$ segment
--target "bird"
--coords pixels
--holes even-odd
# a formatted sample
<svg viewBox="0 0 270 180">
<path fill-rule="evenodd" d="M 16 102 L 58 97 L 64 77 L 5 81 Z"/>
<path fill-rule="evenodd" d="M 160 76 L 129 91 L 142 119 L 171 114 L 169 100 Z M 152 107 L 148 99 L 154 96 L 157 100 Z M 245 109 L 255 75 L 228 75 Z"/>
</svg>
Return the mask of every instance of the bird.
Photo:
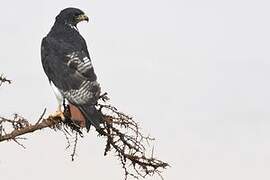
<svg viewBox="0 0 270 180">
<path fill-rule="evenodd" d="M 56 17 L 53 25 L 48 34 L 42 39 L 41 46 L 41 60 L 44 71 L 48 78 L 49 83 L 52 87 L 58 103 L 57 111 L 54 114 L 54 116 L 60 116 L 62 120 L 65 118 L 61 108 L 66 101 L 72 106 L 77 108 L 79 112 L 83 115 L 85 121 L 85 125 L 88 133 L 91 126 L 94 126 L 97 131 L 101 129 L 102 113 L 97 109 L 96 105 L 101 93 L 101 89 L 100 85 L 97 81 L 97 77 L 88 51 L 86 42 L 80 33 L 77 27 L 77 24 L 83 21 L 89 21 L 88 17 L 82 10 L 72 7 L 62 9 Z"/>
</svg>

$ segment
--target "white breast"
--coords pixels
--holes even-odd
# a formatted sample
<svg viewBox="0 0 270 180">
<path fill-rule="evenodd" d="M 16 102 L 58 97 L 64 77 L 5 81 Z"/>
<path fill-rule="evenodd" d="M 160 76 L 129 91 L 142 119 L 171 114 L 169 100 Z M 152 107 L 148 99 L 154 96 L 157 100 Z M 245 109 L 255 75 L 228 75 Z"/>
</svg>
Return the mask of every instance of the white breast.
<svg viewBox="0 0 270 180">
<path fill-rule="evenodd" d="M 59 90 L 54 84 L 51 80 L 50 83 L 50 84 L 57 99 L 59 106 L 62 106 L 63 104 L 64 98 L 60 91 Z"/>
</svg>

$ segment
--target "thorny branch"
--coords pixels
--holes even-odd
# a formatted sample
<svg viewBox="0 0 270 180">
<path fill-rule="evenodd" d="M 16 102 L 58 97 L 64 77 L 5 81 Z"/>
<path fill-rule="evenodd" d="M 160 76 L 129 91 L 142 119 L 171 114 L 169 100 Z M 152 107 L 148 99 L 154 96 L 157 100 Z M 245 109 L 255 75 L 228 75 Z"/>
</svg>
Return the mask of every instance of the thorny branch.
<svg viewBox="0 0 270 180">
<path fill-rule="evenodd" d="M 5 75 L 0 75 L 0 86 L 3 85 L 1 84 L 6 82 L 10 84 L 11 82 L 11 80 L 10 80 L 5 77 L 3 76 Z"/>
<path fill-rule="evenodd" d="M 37 130 L 43 129 L 47 127 L 51 127 L 53 128 L 56 126 L 60 123 L 61 119 L 60 117 L 53 117 L 55 118 L 49 117 L 43 120 L 43 116 L 45 113 L 45 109 L 44 112 L 40 119 L 34 124 L 30 124 L 27 119 L 26 119 L 23 117 L 16 114 L 15 114 L 13 119 L 9 119 L 2 117 L 0 117 L 0 142 L 3 141 L 13 140 L 16 141 L 21 138 L 19 136 L 36 131 Z M 6 129 L 10 129 L 10 131 L 8 134 Z"/>
<path fill-rule="evenodd" d="M 105 156 L 112 149 L 115 151 L 120 160 L 125 173 L 125 180 L 128 176 L 132 176 L 138 179 L 140 177 L 144 178 L 149 175 L 159 174 L 162 177 L 160 174 L 162 169 L 164 169 L 169 165 L 166 163 L 153 157 L 153 148 L 151 156 L 147 155 L 147 147 L 149 147 L 150 141 L 153 141 L 154 139 L 148 136 L 144 136 L 141 131 L 137 123 L 130 117 L 119 111 L 114 107 L 109 105 L 99 104 L 100 108 L 104 115 L 104 123 L 105 135 L 107 139 L 107 142 L 104 154 Z"/>
<path fill-rule="evenodd" d="M 153 154 L 153 148 L 152 150 L 149 143 L 155 139 L 148 136 L 144 136 L 139 127 L 137 122 L 127 115 L 119 111 L 114 107 L 106 103 L 107 98 L 106 94 L 100 98 L 103 102 L 97 104 L 97 108 L 102 112 L 103 118 L 102 129 L 98 132 L 100 136 L 106 138 L 106 144 L 104 152 L 104 156 L 113 150 L 120 161 L 125 174 L 125 180 L 129 177 L 140 178 L 144 178 L 147 176 L 152 176 L 156 174 L 162 178 L 161 173 L 162 170 L 169 166 L 167 163 L 155 158 Z M 44 118 L 46 108 L 36 123 L 32 124 L 26 119 L 16 114 L 14 115 L 13 119 L 8 119 L 0 116 L 0 142 L 12 140 L 21 146 L 24 147 L 18 140 L 25 139 L 20 136 L 49 127 L 55 130 L 60 130 L 64 133 L 68 143 L 67 149 L 73 143 L 73 147 L 71 157 L 74 161 L 78 139 L 78 135 L 83 138 L 83 134 L 80 127 L 70 119 L 70 115 L 69 106 L 66 106 L 64 111 L 65 119 L 63 122 L 60 117 L 55 117 L 49 116 L 48 118 Z M 70 141 L 70 137 L 74 137 L 75 137 L 73 142 Z"/>
</svg>

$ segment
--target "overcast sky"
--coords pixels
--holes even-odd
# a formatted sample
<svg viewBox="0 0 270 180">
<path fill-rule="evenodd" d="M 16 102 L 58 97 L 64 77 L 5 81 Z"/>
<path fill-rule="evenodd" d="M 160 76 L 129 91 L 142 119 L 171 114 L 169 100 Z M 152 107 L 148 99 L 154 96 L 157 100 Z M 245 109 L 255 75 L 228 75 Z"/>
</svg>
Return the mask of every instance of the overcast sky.
<svg viewBox="0 0 270 180">
<path fill-rule="evenodd" d="M 112 103 L 121 110 L 135 117 L 140 123 L 145 132 L 149 133 L 157 139 L 155 143 L 156 156 L 170 163 L 172 167 L 163 173 L 165 179 L 202 180 L 239 180 L 270 179 L 270 87 L 269 83 L 270 73 L 270 44 L 269 1 L 233 0 L 220 1 L 208 0 L 144 0 L 130 1 L 124 0 L 104 1 L 100 0 L 76 1 L 37 1 L 31 0 L 19 1 L 11 0 L 1 2 L 0 40 L 0 71 L 13 80 L 13 84 L 0 87 L 0 115 L 7 116 L 18 113 L 34 122 L 38 119 L 44 108 L 48 107 L 48 113 L 55 111 L 57 103 L 42 68 L 40 58 L 40 40 L 47 34 L 54 22 L 55 17 L 61 9 L 72 6 L 80 8 L 91 18 L 89 23 L 81 23 L 78 27 L 87 42 L 94 66 L 103 90 L 109 93 Z M 119 161 L 113 156 L 103 156 L 105 142 L 92 131 L 79 142 L 77 156 L 75 162 L 71 162 L 65 139 L 61 133 L 50 130 L 44 130 L 27 136 L 28 140 L 24 144 L 28 149 L 23 149 L 12 142 L 0 143 L 0 180 L 34 180 L 63 179 L 67 180 L 82 179 L 100 180 L 105 179 L 123 179 L 123 173 Z M 156 180 L 157 176 L 147 180 Z"/>
</svg>

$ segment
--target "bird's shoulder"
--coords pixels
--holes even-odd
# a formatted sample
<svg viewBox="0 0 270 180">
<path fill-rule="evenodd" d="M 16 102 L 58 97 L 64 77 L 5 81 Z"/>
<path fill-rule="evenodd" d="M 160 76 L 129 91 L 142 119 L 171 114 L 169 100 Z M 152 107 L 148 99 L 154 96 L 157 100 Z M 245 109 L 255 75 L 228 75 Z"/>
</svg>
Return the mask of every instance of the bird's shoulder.
<svg viewBox="0 0 270 180">
<path fill-rule="evenodd" d="M 43 38 L 41 46 L 43 50 L 49 50 L 53 52 L 65 53 L 66 52 L 70 51 L 74 49 L 74 46 L 71 44 L 67 42 L 62 39 L 58 39 L 52 36 L 47 36 Z"/>
<path fill-rule="evenodd" d="M 43 38 L 41 48 L 42 63 L 45 64 L 49 64 L 46 66 L 51 66 L 51 69 L 55 69 L 55 72 L 59 67 L 63 67 L 66 71 L 76 72 L 77 75 L 80 75 L 80 78 L 89 80 L 90 81 L 95 81 L 97 78 L 92 65 L 91 59 L 88 52 L 86 46 L 84 49 L 83 47 L 74 45 L 60 38 L 56 38 L 50 34 Z"/>
</svg>

